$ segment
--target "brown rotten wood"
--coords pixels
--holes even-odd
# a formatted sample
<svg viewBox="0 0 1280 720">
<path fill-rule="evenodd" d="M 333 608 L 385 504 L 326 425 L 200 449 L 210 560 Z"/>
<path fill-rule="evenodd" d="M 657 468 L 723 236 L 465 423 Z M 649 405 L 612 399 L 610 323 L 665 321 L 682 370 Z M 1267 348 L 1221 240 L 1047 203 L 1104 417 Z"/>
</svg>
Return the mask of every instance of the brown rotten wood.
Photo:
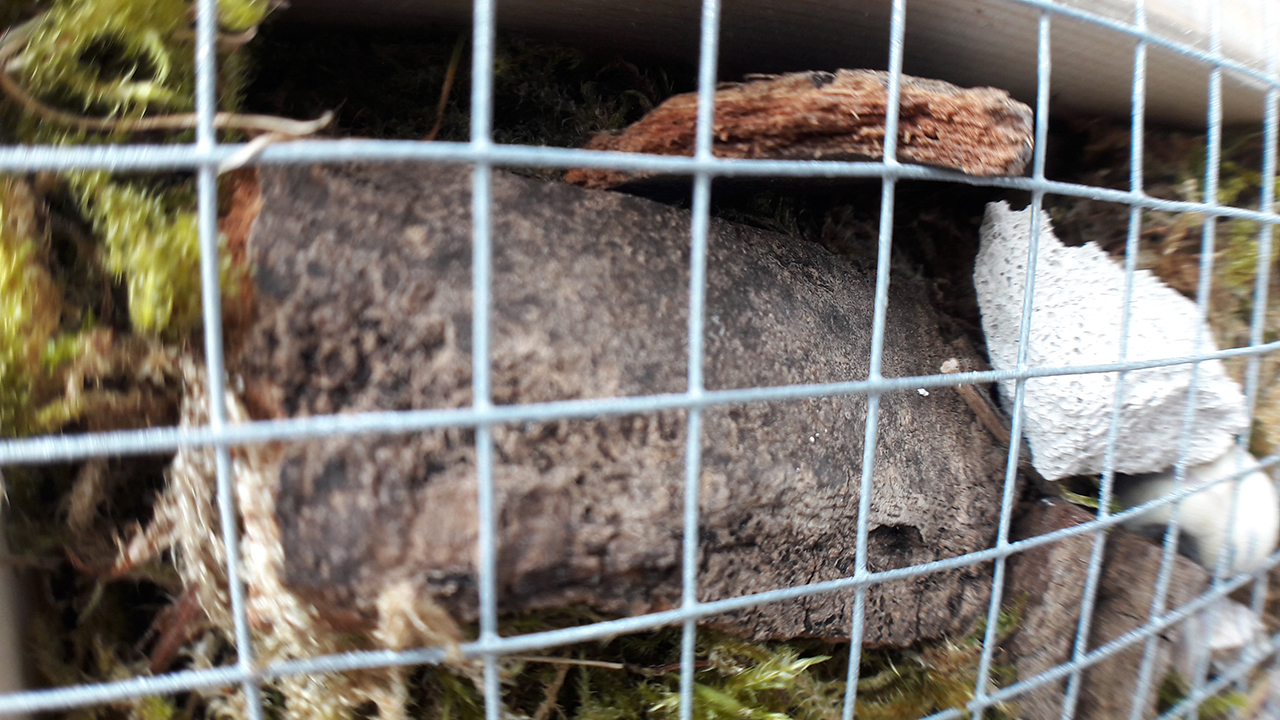
<svg viewBox="0 0 1280 720">
<path fill-rule="evenodd" d="M 841 70 L 754 77 L 747 82 L 722 85 L 715 95 L 714 155 L 725 158 L 816 160 L 881 159 L 883 155 L 888 75 L 881 71 Z M 897 158 L 901 161 L 950 169 L 981 176 L 1020 175 L 1031 156 L 1033 145 L 1033 115 L 1031 109 L 1002 90 L 986 87 L 966 89 L 941 81 L 903 75 Z M 681 156 L 693 156 L 697 96 L 691 93 L 674 96 L 622 132 L 598 134 L 587 143 L 586 149 Z M 643 176 L 608 169 L 575 169 L 566 174 L 566 181 L 592 188 L 609 188 Z"/>
</svg>

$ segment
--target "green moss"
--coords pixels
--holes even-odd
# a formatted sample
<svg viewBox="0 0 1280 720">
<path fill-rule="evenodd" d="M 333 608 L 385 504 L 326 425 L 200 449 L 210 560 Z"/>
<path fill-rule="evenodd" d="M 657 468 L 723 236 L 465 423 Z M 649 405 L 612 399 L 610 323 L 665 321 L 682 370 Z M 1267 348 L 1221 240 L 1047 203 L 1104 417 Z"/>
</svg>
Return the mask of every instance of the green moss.
<svg viewBox="0 0 1280 720">
<path fill-rule="evenodd" d="M 190 110 L 194 104 L 194 54 L 190 0 L 59 0 L 26 26 L 26 41 L 9 66 L 16 77 L 32 94 L 65 110 L 98 118 L 132 117 Z M 261 22 L 271 7 L 266 0 L 221 0 L 218 5 L 220 26 L 227 32 L 242 32 Z"/>
<path fill-rule="evenodd" d="M 189 42 L 175 40 L 175 33 L 187 26 L 189 4 L 184 0 L 154 0 L 145 3 L 134 0 L 63 0 L 35 20 L 28 41 L 11 66 L 19 80 L 39 96 L 71 111 L 106 117 L 137 117 L 149 111 L 186 109 L 192 105 L 193 54 Z"/>
<path fill-rule="evenodd" d="M 41 430 L 32 413 L 34 408 L 48 399 L 52 381 L 46 360 L 63 361 L 65 354 L 54 340 L 60 322 L 62 297 L 48 270 L 43 239 L 37 226 L 35 200 L 26 184 L 9 177 L 0 177 L 0 436 L 18 436 Z M 59 350 L 47 355 L 52 342 Z"/>
<path fill-rule="evenodd" d="M 509 712 L 541 720 L 677 720 L 680 710 L 680 628 L 669 628 L 596 643 L 587 643 L 559 650 L 554 657 L 513 657 L 502 660 L 503 698 Z M 698 720 L 834 720 L 842 716 L 849 646 L 810 640 L 787 642 L 752 642 L 706 628 L 698 630 L 692 716 Z M 858 719 L 910 720 L 966 704 L 974 698 L 984 630 L 981 622 L 964 638 L 927 643 L 917 648 L 867 650 L 862 653 L 856 712 Z M 434 720 L 478 720 L 484 716 L 481 696 L 472 684 L 439 667 L 420 670 L 413 684 L 414 716 Z M 534 631 L 599 620 L 590 613 L 575 616 L 573 609 L 504 621 L 504 627 Z M 1020 622 L 1016 606 L 1002 614 L 998 637 L 1002 639 Z M 996 664 L 988 691 L 1013 681 L 1012 669 Z M 986 718 L 1013 718 L 1015 711 L 1001 703 L 987 710 Z"/>
<path fill-rule="evenodd" d="M 1240 296 L 1242 301 L 1251 305 L 1254 282 L 1258 272 L 1260 224 L 1242 219 L 1234 219 L 1223 223 L 1222 236 L 1217 240 L 1221 249 L 1215 272 L 1226 289 Z M 1273 265 L 1280 256 L 1280 243 L 1273 236 L 1270 261 Z"/>
<path fill-rule="evenodd" d="M 219 24 L 225 31 L 239 33 L 256 26 L 263 21 L 271 8 L 271 3 L 266 0 L 218 0 Z"/>
<path fill-rule="evenodd" d="M 162 697 L 142 697 L 132 706 L 129 716 L 130 720 L 170 720 L 177 715 L 177 708 L 172 700 Z"/>
<path fill-rule="evenodd" d="M 189 137 L 189 129 L 140 137 L 127 122 L 99 127 L 91 123 L 135 120 L 192 110 L 194 77 L 190 0 L 62 0 L 24 24 L 11 43 L 22 43 L 8 67 L 33 100 L 13 99 L 21 114 L 12 131 L 20 141 L 58 144 L 179 140 Z M 73 171 L 64 175 L 81 213 L 103 245 L 102 268 L 125 285 L 134 329 L 177 339 L 199 326 L 200 318 L 199 258 L 194 194 L 188 181 L 160 189 L 155 182 L 117 179 L 102 171 Z M 221 29 L 238 33 L 257 25 L 271 8 L 268 0 L 222 0 L 219 4 Z M 220 59 L 219 103 L 226 109 L 237 106 L 245 74 L 244 57 L 234 53 Z M 51 114 L 37 105 L 42 102 L 64 112 Z"/>
<path fill-rule="evenodd" d="M 83 171 L 69 174 L 70 186 L 80 203 L 84 216 L 91 221 L 96 235 L 102 239 L 105 251 L 103 263 L 106 270 L 123 281 L 127 289 L 130 317 L 134 328 L 149 333 L 183 334 L 198 326 L 201 315 L 198 228 L 190 191 L 184 185 L 160 193 L 139 185 L 111 181 L 105 171 Z"/>
<path fill-rule="evenodd" d="M 1198 720 L 1225 720 L 1235 716 L 1236 712 L 1247 704 L 1247 696 L 1238 690 L 1225 690 L 1220 693 L 1206 699 L 1200 703 L 1198 711 Z M 1190 685 L 1182 675 L 1175 670 L 1165 676 L 1158 690 L 1158 713 L 1166 713 L 1185 700 L 1190 695 Z"/>
</svg>

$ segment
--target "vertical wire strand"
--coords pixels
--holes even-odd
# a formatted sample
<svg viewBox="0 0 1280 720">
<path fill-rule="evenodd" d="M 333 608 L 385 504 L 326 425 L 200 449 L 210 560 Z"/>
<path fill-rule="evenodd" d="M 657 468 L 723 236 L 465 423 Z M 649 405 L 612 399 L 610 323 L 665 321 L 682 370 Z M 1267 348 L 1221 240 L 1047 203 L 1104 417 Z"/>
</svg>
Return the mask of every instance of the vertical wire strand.
<svg viewBox="0 0 1280 720">
<path fill-rule="evenodd" d="M 1234 485 L 1223 531 L 1223 545 L 1212 570 L 1212 585 L 1214 589 L 1221 587 L 1227 575 L 1231 574 L 1236 555 L 1242 548 L 1237 548 L 1233 531 L 1239 515 L 1241 492 L 1245 483 L 1238 481 Z M 1216 603 L 1202 612 L 1198 642 L 1192 646 L 1195 663 L 1193 669 L 1192 692 L 1203 688 L 1208 681 L 1211 658 L 1210 645 L 1222 603 Z M 1205 238 L 1202 245 L 1201 285 L 1207 295 L 1211 289 L 1212 275 L 1205 268 L 1211 268 L 1212 258 L 1203 255 L 1212 255 L 1216 245 L 1216 237 L 1210 236 L 1210 230 L 1216 231 L 1217 217 L 1209 216 L 1205 223 Z M 1221 39 L 1222 7 L 1221 0 L 1213 0 L 1210 5 L 1211 19 L 1210 32 L 1211 52 L 1216 59 L 1221 59 Z M 1209 106 L 1210 139 L 1218 144 L 1218 154 L 1220 158 L 1222 113 L 1220 101 Z M 1209 191 L 1208 177 L 1213 177 L 1214 193 L 1211 197 L 1213 204 L 1217 205 L 1218 165 L 1206 166 L 1206 196 Z M 1237 440 L 1237 444 L 1247 449 L 1249 429 L 1253 417 L 1253 403 L 1246 394 L 1247 415 L 1250 424 Z M 1211 79 L 1211 100 L 1215 91 L 1220 99 L 1221 91 L 1221 67 L 1215 65 Z M 1237 472 L 1244 469 L 1242 459 L 1235 468 Z M 1199 700 L 1188 708 L 1188 712 L 1200 706 Z M 1259 262 L 1265 257 L 1259 254 Z"/>
<path fill-rule="evenodd" d="M 1277 126 L 1280 122 L 1278 111 L 1280 104 L 1280 90 L 1273 86 L 1267 90 L 1264 108 L 1264 136 L 1259 210 L 1268 213 L 1275 213 L 1275 185 L 1277 170 Z M 1257 262 L 1250 334 L 1250 346 L 1263 345 L 1270 278 L 1272 243 L 1274 235 L 1274 223 L 1261 223 L 1257 241 Z M 1277 74 L 1277 64 L 1274 36 L 1277 29 L 1274 2 L 1264 2 L 1264 37 L 1267 73 L 1273 77 Z M 1251 356 L 1247 359 L 1245 393 L 1249 417 L 1253 418 L 1258 395 L 1261 357 Z"/>
<path fill-rule="evenodd" d="M 1147 43 L 1140 38 L 1135 45 L 1131 102 L 1130 190 L 1140 194 L 1144 188 L 1144 150 Z M 1087 651 L 1104 558 L 1106 533 L 1099 533 L 1094 536 L 1073 649 L 1073 662 L 1079 662 Z M 1118 362 L 1127 361 L 1131 321 L 1133 288 L 1140 245 L 1141 208 L 1131 205 L 1127 230 L 1118 358 Z M 1120 415 L 1124 402 L 1127 373 L 1121 372 L 1117 378 L 1104 453 L 1103 471 L 1100 479 L 1098 519 L 1109 518 L 1114 491 L 1115 458 L 1118 447 Z M 1062 717 L 1066 720 L 1074 717 L 1083 683 L 1083 671 L 1077 668 L 1070 676 L 1064 700 Z M 1145 0 L 1135 0 L 1135 26 L 1143 32 L 1146 28 Z M 1133 708 L 1142 708 L 1145 692 L 1136 692 Z"/>
<path fill-rule="evenodd" d="M 1130 720 L 1140 720 L 1145 710 L 1145 700 L 1150 694 L 1154 679 L 1155 663 L 1159 649 L 1160 638 L 1154 634 L 1146 638 L 1138 675 L 1129 715 Z M 1158 581 L 1147 618 L 1150 623 L 1158 620 L 1164 610 L 1164 602 L 1159 591 Z M 1132 236 L 1126 251 L 1126 273 L 1131 274 L 1132 256 L 1136 255 L 1139 249 L 1137 239 Z M 1140 209 L 1131 205 L 1131 233 L 1135 223 L 1140 223 Z M 1146 43 L 1141 41 L 1142 67 L 1145 74 L 1146 52 Z M 1138 142 L 1142 135 L 1135 119 L 1134 141 Z M 1136 150 L 1132 162 L 1141 162 L 1142 157 Z M 1140 183 L 1143 179 L 1139 172 L 1134 180 Z M 1145 30 L 1145 13 L 1141 24 Z M 1177 512 L 1176 505 L 1173 512 Z M 1137 97 L 1135 88 L 1135 101 Z"/>
<path fill-rule="evenodd" d="M 1222 67 L 1216 64 L 1210 73 L 1204 203 L 1214 207 L 1219 203 L 1218 196 L 1222 147 Z M 1194 659 L 1190 691 L 1193 697 L 1201 693 L 1208 681 L 1210 654 L 1209 642 L 1217 621 L 1219 602 L 1201 611 L 1197 634 L 1190 648 Z M 1197 292 L 1197 303 L 1202 326 L 1208 316 L 1216 241 L 1217 216 L 1207 215 L 1204 220 L 1202 236 L 1200 274 Z M 1221 586 L 1236 552 L 1232 529 L 1237 518 L 1241 483 L 1236 482 L 1227 514 L 1227 522 L 1223 529 L 1224 543 L 1212 570 L 1212 587 L 1216 589 Z M 1210 52 L 1215 59 L 1222 59 L 1221 31 L 1222 17 L 1221 0 L 1213 0 L 1210 4 Z M 1197 711 L 1203 699 L 1188 704 L 1183 713 Z M 1201 342 L 1198 336 L 1196 351 L 1201 351 Z"/>
<path fill-rule="evenodd" d="M 1280 123 L 1280 93 L 1274 86 L 1268 88 L 1264 104 L 1264 122 L 1262 168 L 1259 208 L 1263 213 L 1275 214 L 1275 186 L 1277 170 L 1277 128 Z M 1255 273 L 1254 301 L 1250 332 L 1250 347 L 1263 344 L 1268 298 L 1274 225 L 1263 222 L 1260 227 L 1257 242 L 1257 265 Z M 1263 2 L 1264 48 L 1267 74 L 1274 78 L 1276 74 L 1275 31 L 1275 2 Z M 1254 419 L 1259 388 L 1261 359 L 1250 356 L 1246 366 L 1245 396 L 1250 420 Z M 1259 571 L 1256 576 L 1250 603 L 1255 615 L 1262 616 L 1269 585 L 1268 571 Z M 1241 440 L 1247 444 L 1247 437 Z"/>
<path fill-rule="evenodd" d="M 472 384 L 473 408 L 484 413 L 492 408 L 490 378 L 490 335 L 492 228 L 491 196 L 492 164 L 484 155 L 492 146 L 493 47 L 495 32 L 495 10 L 493 0 L 473 0 L 472 70 L 470 143 L 480 156 L 473 169 L 472 198 Z M 490 423 L 479 423 L 475 429 L 478 517 L 477 557 L 480 640 L 482 644 L 498 643 L 496 572 L 496 504 L 493 473 L 492 433 Z M 486 720 L 500 720 L 504 716 L 496 651 L 483 652 L 483 695 Z"/>
<path fill-rule="evenodd" d="M 699 171 L 694 175 L 691 227 L 689 297 L 687 394 L 691 401 L 701 398 L 704 390 L 703 358 L 706 281 L 706 259 L 710 218 L 711 174 Z M 699 557 L 699 524 L 702 408 L 691 405 L 687 411 L 687 428 L 684 491 L 682 555 L 682 608 L 688 611 L 696 610 Z M 695 131 L 695 157 L 702 160 L 711 159 L 714 136 L 714 105 L 717 76 L 720 0 L 702 0 L 699 57 L 697 117 Z M 693 693 L 696 658 L 697 621 L 691 616 L 682 623 L 680 666 L 679 711 L 680 720 L 693 720 Z"/>
<path fill-rule="evenodd" d="M 1051 74 L 1051 16 L 1046 10 L 1039 15 L 1037 51 L 1037 92 L 1033 180 L 1044 181 Z M 973 700 L 979 706 L 975 720 L 983 720 L 993 655 L 999 640 L 999 621 L 1002 612 L 1007 556 L 1002 554 L 994 562 L 991 594 Z M 997 551 L 1008 547 L 1012 512 L 1016 491 L 1023 422 L 1026 379 L 1022 378 L 1016 382 L 1010 434 L 996 546 Z M 1017 364 L 1018 373 L 1026 370 L 1033 303 L 1035 266 L 1038 255 L 1040 213 L 1043 201 L 1043 192 L 1038 190 L 1033 193 L 1032 208 L 1032 236 L 1030 240 L 1027 283 L 1025 287 Z"/>
<path fill-rule="evenodd" d="M 896 178 L 890 174 L 883 177 L 879 225 L 875 299 L 868 379 L 880 380 L 891 268 L 893 221 L 896 191 Z M 906 0 L 893 0 L 891 15 L 883 161 L 889 171 L 899 165 L 896 156 L 898 135 L 906 12 Z M 880 393 L 870 393 L 867 398 L 868 402 L 859 492 L 855 553 L 855 579 L 862 580 L 867 576 L 868 537 L 875 452 L 877 443 Z M 867 587 L 860 582 L 856 587 L 850 632 L 850 646 L 842 720 L 853 720 L 860 670 L 861 648 L 865 620 Z"/>
<path fill-rule="evenodd" d="M 1221 94 L 1221 67 L 1214 66 L 1209 75 L 1206 140 L 1206 163 L 1202 203 L 1211 207 L 1217 205 L 1221 136 L 1222 101 Z M 1165 613 L 1176 560 L 1182 500 L 1172 505 L 1169 519 L 1163 539 L 1161 562 L 1154 590 L 1149 617 L 1153 623 Z M 1202 347 L 1213 263 L 1216 216 L 1207 213 L 1203 225 L 1197 301 L 1198 322 L 1195 337 L 1195 349 L 1198 354 Z M 1190 379 L 1181 427 L 1177 457 L 1174 467 L 1174 482 L 1171 492 L 1180 492 L 1185 484 L 1190 441 L 1196 409 L 1200 362 L 1192 364 Z M 1211 53 L 1220 58 L 1219 13 L 1211 10 L 1210 29 Z M 1203 685 L 1192 677 L 1191 697 L 1197 695 Z M 1153 679 L 1149 673 L 1143 678 L 1148 684 L 1137 689 L 1148 692 Z M 1188 703 L 1184 709 L 1188 711 L 1198 707 L 1198 703 Z"/>
<path fill-rule="evenodd" d="M 202 307 L 207 375 L 209 427 L 215 433 L 224 429 L 227 422 L 224 343 L 222 332 L 221 296 L 217 216 L 217 163 L 207 160 L 197 169 L 197 215 Z M 221 533 L 226 554 L 226 568 L 238 666 L 251 677 L 242 683 L 247 716 L 252 720 L 261 720 L 263 713 L 260 688 L 252 676 L 256 669 L 240 569 L 239 535 L 230 450 L 224 442 L 214 444 L 216 489 Z M 217 109 L 216 84 L 217 77 L 216 36 L 218 20 L 216 0 L 198 0 L 196 18 L 195 67 L 196 149 L 207 154 L 217 145 L 214 119 Z"/>
</svg>

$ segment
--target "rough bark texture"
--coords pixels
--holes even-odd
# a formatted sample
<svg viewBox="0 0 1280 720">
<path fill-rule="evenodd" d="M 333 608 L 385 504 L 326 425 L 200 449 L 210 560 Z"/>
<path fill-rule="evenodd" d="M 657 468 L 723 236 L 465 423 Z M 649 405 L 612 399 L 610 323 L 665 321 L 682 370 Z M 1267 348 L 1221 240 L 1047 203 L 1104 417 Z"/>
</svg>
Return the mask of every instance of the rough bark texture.
<svg viewBox="0 0 1280 720">
<path fill-rule="evenodd" d="M 1037 547 L 1011 557 L 1008 568 L 1009 583 L 1005 591 L 1005 604 L 1022 603 L 1021 621 L 1004 646 L 1011 657 L 1019 679 L 1028 679 L 1070 660 L 1094 536 L 1085 534 Z M 1014 524 L 1012 538 L 1022 540 L 1081 524 L 1094 519 L 1093 515 L 1078 506 L 1059 500 L 1045 500 L 1029 508 Z M 1060 717 L 1066 684 L 1065 679 L 1036 688 L 1017 698 L 1022 718 L 1029 720 L 1047 720 Z"/>
<path fill-rule="evenodd" d="M 1089 644 L 1090 650 L 1095 649 L 1148 622 L 1156 579 L 1161 563 L 1162 547 L 1158 544 L 1120 528 L 1113 528 L 1107 536 L 1104 571 L 1100 582 Z M 1146 642 L 1139 641 L 1089 669 L 1085 674 L 1081 689 L 1078 717 L 1088 720 L 1121 720 L 1130 716 Z M 1176 556 L 1166 607 L 1171 611 L 1195 598 L 1206 589 L 1209 576 L 1204 569 L 1186 557 Z M 1142 703 L 1141 717 L 1155 717 L 1157 689 L 1171 666 L 1173 650 L 1182 632 L 1180 624 L 1157 633 L 1157 646 L 1150 689 Z"/>
<path fill-rule="evenodd" d="M 456 167 L 400 165 L 266 169 L 261 176 L 264 205 L 251 234 L 249 255 L 256 272 L 258 315 L 237 361 L 246 400 L 258 417 L 462 407 L 471 403 L 470 172 Z M 690 214 L 647 200 L 497 174 L 493 180 L 492 387 L 496 404 L 681 392 L 685 389 Z M 681 409 L 641 414 L 496 426 L 493 430 L 498 511 L 498 603 L 503 613 L 584 603 L 607 613 L 632 614 L 671 608 L 679 603 L 686 417 Z M 379 587 L 407 581 L 465 622 L 476 618 L 476 490 L 473 431 L 450 429 L 395 436 L 337 437 L 285 446 L 270 476 L 278 480 L 277 517 L 283 536 L 286 582 L 343 625 L 368 624 Z M 852 575 L 867 398 L 850 395 L 708 408 L 702 420 L 699 598 L 712 600 Z M 867 377 L 875 278 L 813 244 L 713 220 L 708 251 L 705 376 L 708 389 L 857 380 Z M 884 570 L 951 557 L 994 544 L 1004 455 L 952 389 L 909 391 L 882 396 L 870 523 L 870 569 Z M 985 564 L 874 586 L 868 595 L 866 640 L 872 645 L 900 644 L 967 631 L 990 597 L 990 566 Z M 934 373 L 955 350 L 944 344 L 920 286 L 905 276 L 891 284 L 883 372 L 888 377 Z M 848 591 L 803 598 L 714 619 L 749 637 L 848 636 L 854 593 Z"/>
<path fill-rule="evenodd" d="M 882 71 L 840 70 L 836 72 L 809 72 L 760 77 L 747 82 L 722 85 L 715 95 L 714 155 L 727 158 L 783 159 L 879 159 L 883 157 L 888 75 Z M 989 87 L 964 89 L 942 81 L 905 76 L 902 80 L 897 158 L 901 161 L 941 167 L 975 175 L 1020 175 L 1031 156 L 1033 144 L 1033 115 L 1029 107 L 1012 99 L 1005 91 Z M 692 93 L 673 96 L 624 131 L 597 135 L 586 145 L 588 149 L 669 155 L 693 156 L 697 97 Z M 612 187 L 637 178 L 634 174 L 605 169 L 579 169 L 568 172 L 566 181 L 594 188 Z"/>
</svg>

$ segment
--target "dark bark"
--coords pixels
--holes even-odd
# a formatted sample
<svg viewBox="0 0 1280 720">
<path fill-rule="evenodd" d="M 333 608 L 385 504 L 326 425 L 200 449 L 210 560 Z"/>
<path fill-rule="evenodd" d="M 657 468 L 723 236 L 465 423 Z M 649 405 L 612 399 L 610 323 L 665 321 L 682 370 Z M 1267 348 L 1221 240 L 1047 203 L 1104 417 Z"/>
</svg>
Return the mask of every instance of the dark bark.
<svg viewBox="0 0 1280 720">
<path fill-rule="evenodd" d="M 1084 534 L 1024 551 L 1010 557 L 1004 601 L 1006 606 L 1021 606 L 1020 622 L 1005 644 L 1020 680 L 1025 680 L 1071 660 L 1093 539 L 1092 535 Z M 1074 504 L 1058 500 L 1040 502 L 1028 508 L 1014 524 L 1012 534 L 1013 540 L 1023 540 L 1094 520 L 1093 514 Z M 1016 699 L 1023 718 L 1048 720 L 1060 716 L 1067 682 L 1065 678 L 1031 690 Z"/>
<path fill-rule="evenodd" d="M 1156 581 L 1161 564 L 1162 546 L 1121 528 L 1114 528 L 1108 533 L 1103 572 L 1099 586 L 1089 644 L 1091 651 L 1149 622 Z M 1130 717 L 1146 645 L 1146 641 L 1138 641 L 1095 665 L 1085 673 L 1080 696 L 1078 717 L 1094 720 L 1117 720 Z M 1209 575 L 1200 565 L 1180 555 L 1175 556 L 1165 609 L 1171 611 L 1194 599 L 1207 589 Z M 1158 688 L 1172 665 L 1174 648 L 1183 629 L 1179 624 L 1157 632 L 1151 684 L 1147 693 L 1140 701 L 1142 708 L 1141 717 L 1155 717 Z"/>
<path fill-rule="evenodd" d="M 258 313 L 236 364 L 251 408 L 258 417 L 464 407 L 471 403 L 470 172 L 461 168 L 407 164 L 269 169 L 262 172 L 263 207 L 252 230 L 248 255 L 255 268 Z M 496 173 L 493 182 L 492 385 L 495 404 L 683 392 L 686 387 L 690 215 L 650 201 Z M 679 605 L 686 414 L 682 409 L 493 427 L 498 518 L 498 603 L 504 613 L 580 604 L 625 616 Z M 378 588 L 408 580 L 465 622 L 476 619 L 476 491 L 473 430 L 449 429 L 390 436 L 344 436 L 286 445 L 268 475 L 276 479 L 288 584 L 344 625 L 370 623 Z M 706 601 L 852 575 L 867 398 L 854 394 L 709 408 L 702 415 L 699 598 Z M 704 367 L 708 389 L 863 380 L 868 375 L 875 277 L 805 241 L 713 220 L 709 243 Z M 898 568 L 981 550 L 994 544 L 1004 457 L 953 389 L 883 395 L 869 523 L 870 570 Z M 866 641 L 872 645 L 899 645 L 967 630 L 990 596 L 990 565 L 986 563 L 872 587 L 868 597 Z M 931 374 L 956 351 L 943 342 L 919 281 L 896 275 L 890 289 L 883 369 L 886 377 Z M 848 636 L 854 591 L 846 590 L 738 612 L 713 621 L 749 637 Z"/>
</svg>

